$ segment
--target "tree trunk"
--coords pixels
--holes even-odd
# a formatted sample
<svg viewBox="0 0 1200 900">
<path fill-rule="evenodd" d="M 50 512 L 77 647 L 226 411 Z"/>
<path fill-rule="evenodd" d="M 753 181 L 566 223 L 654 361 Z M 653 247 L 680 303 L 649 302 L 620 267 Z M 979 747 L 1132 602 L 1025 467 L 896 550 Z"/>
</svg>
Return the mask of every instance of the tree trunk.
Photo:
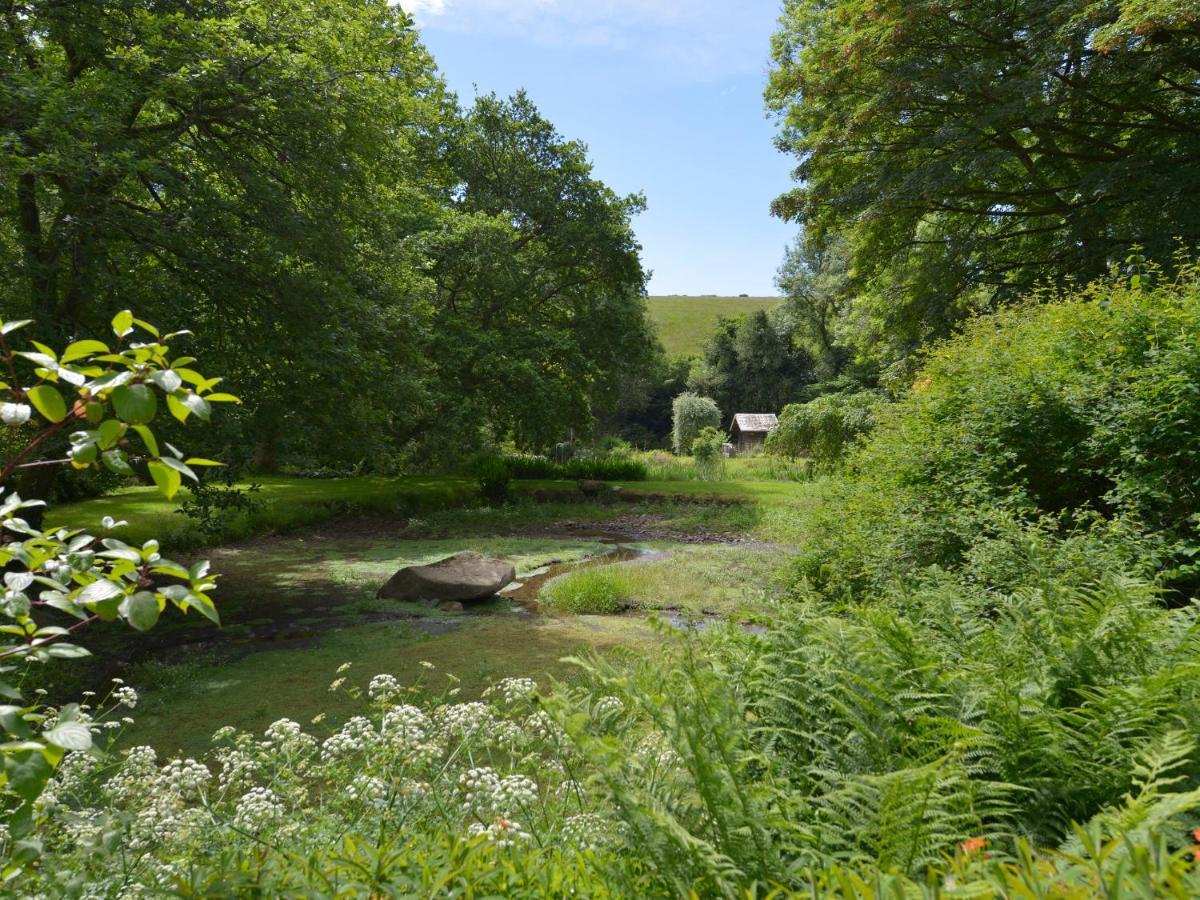
<svg viewBox="0 0 1200 900">
<path fill-rule="evenodd" d="M 41 216 L 37 201 L 37 183 L 34 173 L 25 173 L 19 176 L 17 186 L 18 220 L 21 244 L 24 252 L 26 272 L 30 290 L 30 315 L 50 328 L 56 320 L 57 306 L 57 252 L 47 245 L 41 223 Z"/>
</svg>

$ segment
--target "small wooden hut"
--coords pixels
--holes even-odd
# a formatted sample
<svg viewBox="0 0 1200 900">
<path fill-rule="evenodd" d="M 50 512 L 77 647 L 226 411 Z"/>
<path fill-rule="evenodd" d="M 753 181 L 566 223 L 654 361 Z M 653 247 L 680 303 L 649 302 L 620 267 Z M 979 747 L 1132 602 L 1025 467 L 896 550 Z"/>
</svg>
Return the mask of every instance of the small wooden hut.
<svg viewBox="0 0 1200 900">
<path fill-rule="evenodd" d="M 730 440 L 737 455 L 759 452 L 763 449 L 767 435 L 778 426 L 777 416 L 772 413 L 742 413 L 734 415 L 730 431 Z"/>
</svg>

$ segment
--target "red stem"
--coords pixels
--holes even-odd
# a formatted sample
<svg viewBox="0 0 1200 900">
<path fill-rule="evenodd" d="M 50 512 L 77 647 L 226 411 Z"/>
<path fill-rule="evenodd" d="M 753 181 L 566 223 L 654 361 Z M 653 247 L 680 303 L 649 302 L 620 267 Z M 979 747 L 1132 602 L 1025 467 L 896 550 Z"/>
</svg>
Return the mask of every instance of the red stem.
<svg viewBox="0 0 1200 900">
<path fill-rule="evenodd" d="M 14 457 L 9 460 L 0 472 L 0 485 L 4 484 L 11 475 L 34 450 L 46 440 L 79 419 L 82 414 L 72 410 L 63 420 L 53 425 L 36 438 Z"/>
</svg>

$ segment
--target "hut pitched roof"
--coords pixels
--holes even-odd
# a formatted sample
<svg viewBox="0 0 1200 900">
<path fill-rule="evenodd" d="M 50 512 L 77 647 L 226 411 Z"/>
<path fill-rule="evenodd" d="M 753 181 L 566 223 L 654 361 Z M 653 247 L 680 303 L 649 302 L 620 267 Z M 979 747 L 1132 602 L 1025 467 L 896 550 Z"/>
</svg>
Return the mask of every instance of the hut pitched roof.
<svg viewBox="0 0 1200 900">
<path fill-rule="evenodd" d="M 739 431 L 745 433 L 767 433 L 773 430 L 778 424 L 777 416 L 772 413 L 741 413 L 734 415 L 734 427 Z"/>
</svg>

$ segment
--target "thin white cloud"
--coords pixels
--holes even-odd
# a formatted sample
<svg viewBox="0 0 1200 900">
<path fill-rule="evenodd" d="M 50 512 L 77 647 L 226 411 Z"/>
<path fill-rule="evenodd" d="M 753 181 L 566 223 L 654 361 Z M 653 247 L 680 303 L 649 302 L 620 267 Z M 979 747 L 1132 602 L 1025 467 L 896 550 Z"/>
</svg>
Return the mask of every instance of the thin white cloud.
<svg viewBox="0 0 1200 900">
<path fill-rule="evenodd" d="M 441 15 L 447 10 L 447 0 L 401 0 L 397 5 L 401 6 L 407 13 L 418 15 Z"/>
<path fill-rule="evenodd" d="M 430 20 L 446 13 L 448 6 L 448 0 L 398 0 L 389 0 L 394 5 L 398 5 L 413 17 L 419 26 L 427 24 Z"/>
<path fill-rule="evenodd" d="M 400 5 L 414 15 L 419 27 L 520 38 L 539 45 L 551 47 L 606 47 L 632 54 L 668 69 L 675 69 L 685 80 L 718 78 L 731 74 L 762 70 L 767 52 L 762 23 L 778 14 L 778 0 L 733 4 L 716 0 L 399 0 Z"/>
</svg>

